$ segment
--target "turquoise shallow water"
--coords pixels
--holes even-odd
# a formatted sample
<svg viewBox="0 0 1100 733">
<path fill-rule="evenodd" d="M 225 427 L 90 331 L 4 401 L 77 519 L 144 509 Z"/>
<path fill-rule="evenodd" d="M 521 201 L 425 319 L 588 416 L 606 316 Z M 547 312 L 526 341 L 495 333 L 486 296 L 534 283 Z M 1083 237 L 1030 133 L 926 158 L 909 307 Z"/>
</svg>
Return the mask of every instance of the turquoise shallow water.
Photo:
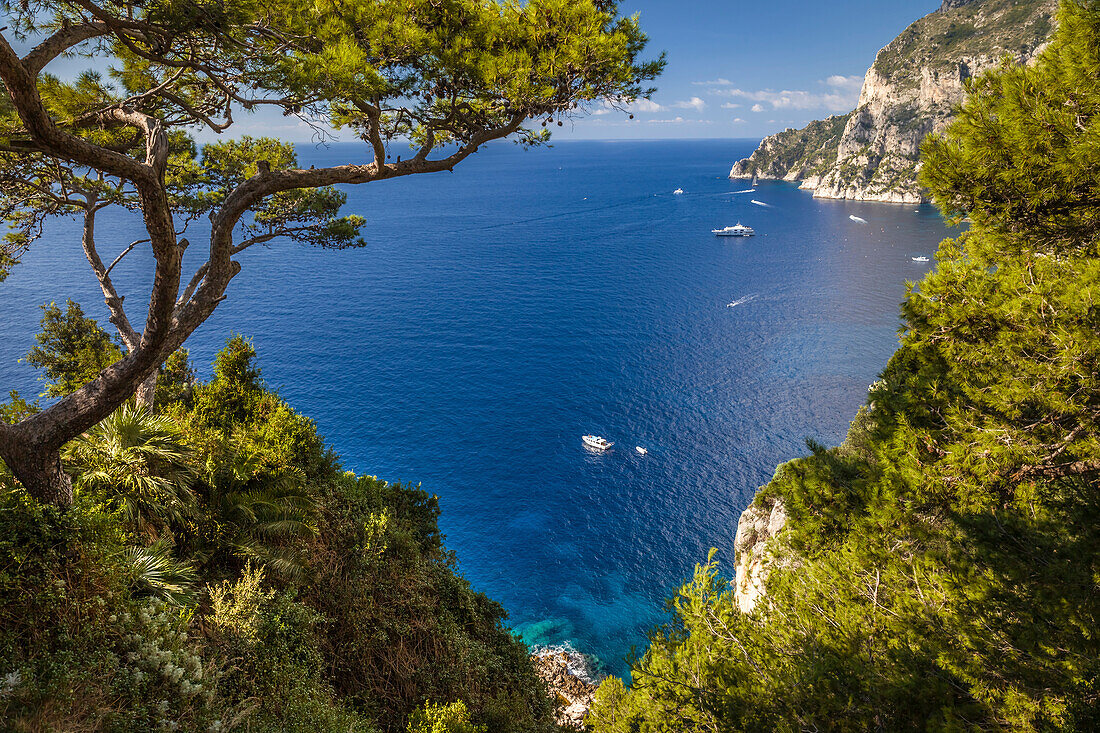
<svg viewBox="0 0 1100 733">
<path fill-rule="evenodd" d="M 418 482 L 441 498 L 443 528 L 466 578 L 505 606 L 515 627 L 534 643 L 572 642 L 620 674 L 631 645 L 644 646 L 647 630 L 663 620 L 662 602 L 714 546 L 729 565 L 738 516 L 778 463 L 804 453 L 804 438 L 835 444 L 893 350 L 906 280 L 917 280 L 933 265 L 911 262 L 915 254 L 931 254 L 946 231 L 931 208 L 817 200 L 788 183 L 764 182 L 749 196 L 745 182 L 725 179 L 730 163 L 752 151 L 755 141 L 568 143 L 526 152 L 507 144 L 490 146 L 453 172 L 351 188 L 348 210 L 367 217 L 367 248 L 336 253 L 283 244 L 247 253 L 227 300 L 188 344 L 202 371 L 230 331 L 254 336 L 266 380 L 316 423 L 350 468 L 392 480 Z M 105 321 L 96 285 L 81 255 L 76 224 L 60 222 L 0 290 L 0 388 L 38 392 L 34 373 L 15 361 L 30 348 L 43 302 L 73 297 Z M 148 255 L 137 251 L 119 267 L 118 280 L 136 303 L 147 288 Z M 100 230 L 122 247 L 137 236 L 132 220 L 107 219 Z M 301 148 L 306 165 L 342 160 L 351 147 Z M 756 227 L 754 239 L 717 239 L 709 230 L 739 222 Z M 592 431 L 616 442 L 614 450 L 597 456 L 581 447 L 580 436 Z"/>
</svg>

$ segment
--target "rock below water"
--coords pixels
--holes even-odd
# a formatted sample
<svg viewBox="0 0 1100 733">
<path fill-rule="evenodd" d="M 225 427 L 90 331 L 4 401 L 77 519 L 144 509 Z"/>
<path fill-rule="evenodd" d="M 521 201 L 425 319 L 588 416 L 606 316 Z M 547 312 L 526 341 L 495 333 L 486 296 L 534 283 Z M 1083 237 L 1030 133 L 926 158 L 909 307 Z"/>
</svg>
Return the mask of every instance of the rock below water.
<svg viewBox="0 0 1100 733">
<path fill-rule="evenodd" d="M 585 730 L 584 719 L 600 681 L 590 673 L 591 665 L 590 660 L 583 655 L 569 647 L 547 647 L 536 649 L 531 656 L 538 674 L 547 684 L 551 694 L 556 700 L 556 717 L 558 724 L 574 730 Z"/>
</svg>

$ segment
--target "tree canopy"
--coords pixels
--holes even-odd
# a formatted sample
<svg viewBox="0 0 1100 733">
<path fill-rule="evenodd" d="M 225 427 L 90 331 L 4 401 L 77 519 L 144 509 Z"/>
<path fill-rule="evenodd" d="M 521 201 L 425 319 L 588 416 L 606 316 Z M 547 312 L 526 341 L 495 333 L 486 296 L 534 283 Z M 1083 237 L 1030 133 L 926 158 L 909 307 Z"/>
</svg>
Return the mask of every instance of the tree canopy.
<svg viewBox="0 0 1100 733">
<path fill-rule="evenodd" d="M 77 216 L 83 220 L 83 246 L 126 353 L 82 387 L 14 426 L 0 425 L 0 456 L 36 498 L 66 504 L 72 491 L 59 465 L 60 445 L 98 422 L 136 391 L 145 406 L 153 400 L 157 368 L 217 307 L 241 264 L 234 258 L 250 246 L 284 237 L 319 246 L 356 246 L 363 218 L 339 213 L 345 196 L 333 186 L 450 170 L 487 142 L 508 137 L 528 146 L 547 141 L 550 124 L 579 113 L 596 100 L 626 101 L 650 92 L 645 84 L 661 71 L 663 60 L 642 60 L 646 40 L 635 18 L 619 17 L 615 3 L 604 0 L 340 0 L 245 0 L 231 3 L 178 0 L 135 2 L 80 0 L 28 0 L 3 3 L 8 22 L 0 37 L 0 210 L 11 228 L 0 258 L 1 278 L 42 235 L 51 216 Z M 279 141 L 246 137 L 197 149 L 190 137 L 199 129 L 221 134 L 258 108 L 270 108 L 310 124 L 321 141 L 343 130 L 364 143 L 363 157 L 330 167 L 299 169 L 292 147 Z M 155 260 L 154 283 L 142 321 L 126 309 L 111 277 L 112 268 L 137 246 L 150 248 Z M 140 213 L 148 236 L 134 243 L 107 243 L 118 255 L 108 264 L 94 224 L 96 213 L 109 205 Z M 210 222 L 190 282 L 182 282 L 184 255 L 193 252 L 189 224 L 201 216 Z M 50 64 L 64 54 L 85 58 L 93 67 L 71 79 L 50 74 Z M 12 45 L 13 39 L 31 48 L 20 57 Z"/>
</svg>

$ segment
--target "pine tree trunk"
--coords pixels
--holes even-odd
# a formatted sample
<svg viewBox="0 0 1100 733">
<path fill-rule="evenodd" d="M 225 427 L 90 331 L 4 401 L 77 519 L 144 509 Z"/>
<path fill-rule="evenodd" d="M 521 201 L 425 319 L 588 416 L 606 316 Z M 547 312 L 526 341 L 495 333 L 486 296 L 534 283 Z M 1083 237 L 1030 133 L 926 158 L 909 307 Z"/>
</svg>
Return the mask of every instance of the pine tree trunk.
<svg viewBox="0 0 1100 733">
<path fill-rule="evenodd" d="M 63 470 L 58 448 L 27 447 L 16 442 L 1 440 L 0 445 L 0 454 L 10 470 L 27 492 L 41 503 L 54 505 L 62 509 L 70 507 L 73 502 L 73 490 L 70 478 Z"/>
<path fill-rule="evenodd" d="M 152 372 L 138 387 L 135 392 L 135 399 L 137 406 L 152 411 L 154 405 L 154 401 L 159 369 Z"/>
</svg>

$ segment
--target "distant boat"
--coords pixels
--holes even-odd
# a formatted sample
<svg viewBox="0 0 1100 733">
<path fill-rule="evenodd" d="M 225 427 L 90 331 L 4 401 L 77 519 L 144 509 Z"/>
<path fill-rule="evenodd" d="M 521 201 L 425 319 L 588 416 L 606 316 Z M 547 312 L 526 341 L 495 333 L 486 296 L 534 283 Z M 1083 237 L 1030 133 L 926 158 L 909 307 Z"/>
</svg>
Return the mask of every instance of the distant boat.
<svg viewBox="0 0 1100 733">
<path fill-rule="evenodd" d="M 929 262 L 930 258 L 926 256 L 921 255 L 919 256 L 915 256 L 910 259 L 915 262 Z"/>
<path fill-rule="evenodd" d="M 758 186 L 758 177 L 754 175 L 751 184 L 752 187 L 755 188 Z"/>
<path fill-rule="evenodd" d="M 739 223 L 734 226 L 727 226 L 721 229 L 713 229 L 711 232 L 717 236 L 732 237 L 746 237 L 753 236 L 755 233 L 752 228 Z"/>
<path fill-rule="evenodd" d="M 646 448 L 640 446 L 636 446 L 635 448 L 636 452 L 643 456 L 647 454 L 648 452 Z"/>
<path fill-rule="evenodd" d="M 615 444 L 608 441 L 601 436 L 589 435 L 582 436 L 582 440 L 586 446 L 601 451 L 609 449 Z"/>
<path fill-rule="evenodd" d="M 850 214 L 849 219 L 856 222 L 866 224 L 868 221 L 864 219 L 855 215 L 851 215 Z"/>
<path fill-rule="evenodd" d="M 673 191 L 674 196 L 675 195 L 680 195 L 684 193 L 683 189 L 682 188 L 678 188 Z"/>
</svg>

